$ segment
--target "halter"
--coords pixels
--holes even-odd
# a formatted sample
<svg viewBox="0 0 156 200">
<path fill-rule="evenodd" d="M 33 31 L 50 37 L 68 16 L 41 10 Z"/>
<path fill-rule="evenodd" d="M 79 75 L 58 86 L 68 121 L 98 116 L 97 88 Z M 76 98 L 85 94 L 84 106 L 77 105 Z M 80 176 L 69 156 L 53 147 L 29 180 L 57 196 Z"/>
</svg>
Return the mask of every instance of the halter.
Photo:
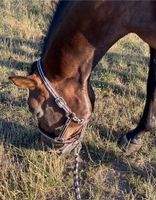
<svg viewBox="0 0 156 200">
<path fill-rule="evenodd" d="M 64 110 L 66 118 L 67 118 L 63 127 L 58 137 L 54 138 L 50 137 L 49 135 L 42 131 L 40 131 L 41 133 L 42 138 L 45 143 L 48 143 L 48 146 L 52 146 L 57 147 L 57 152 L 60 154 L 64 153 L 69 152 L 72 150 L 81 143 L 87 124 L 89 120 L 85 120 L 80 118 L 73 112 L 71 110 L 64 99 L 60 96 L 52 86 L 52 85 L 45 75 L 42 69 L 41 63 L 41 59 L 40 58 L 37 62 L 37 69 L 41 79 L 49 92 L 54 98 L 56 105 L 63 110 Z M 64 140 L 63 137 L 65 134 L 67 129 L 71 123 L 72 122 L 76 123 L 82 126 L 80 128 L 70 139 Z"/>
</svg>

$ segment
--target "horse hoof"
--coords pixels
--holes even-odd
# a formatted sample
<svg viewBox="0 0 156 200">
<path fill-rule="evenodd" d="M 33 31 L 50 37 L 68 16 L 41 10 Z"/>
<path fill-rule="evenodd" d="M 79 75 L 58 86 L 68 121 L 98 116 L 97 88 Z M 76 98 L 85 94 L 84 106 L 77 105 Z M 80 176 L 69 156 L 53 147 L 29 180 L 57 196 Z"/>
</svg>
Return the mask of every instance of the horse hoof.
<svg viewBox="0 0 156 200">
<path fill-rule="evenodd" d="M 139 151 L 142 146 L 142 141 L 139 137 L 139 139 L 135 139 L 135 138 L 131 140 L 128 140 L 126 135 L 125 135 L 121 137 L 118 143 L 119 148 L 123 151 L 127 153 L 126 154 L 130 155 L 131 154 L 136 152 Z"/>
</svg>

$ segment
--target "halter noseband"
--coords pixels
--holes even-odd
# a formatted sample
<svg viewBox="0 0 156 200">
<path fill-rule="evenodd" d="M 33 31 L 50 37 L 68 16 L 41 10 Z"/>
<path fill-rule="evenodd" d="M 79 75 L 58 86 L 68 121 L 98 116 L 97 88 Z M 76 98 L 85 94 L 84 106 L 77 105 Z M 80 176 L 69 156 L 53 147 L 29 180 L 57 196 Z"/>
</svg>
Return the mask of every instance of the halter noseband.
<svg viewBox="0 0 156 200">
<path fill-rule="evenodd" d="M 48 146 L 54 146 L 58 147 L 57 152 L 61 154 L 61 153 L 65 153 L 70 151 L 72 150 L 81 143 L 87 124 L 89 120 L 85 120 L 80 118 L 73 112 L 71 110 L 68 106 L 66 102 L 56 91 L 52 86 L 50 82 L 44 74 L 41 64 L 41 60 L 38 60 L 37 63 L 37 69 L 41 79 L 49 92 L 54 98 L 55 102 L 59 108 L 63 109 L 67 118 L 67 119 L 58 137 L 54 138 L 54 139 L 49 136 L 44 132 L 41 131 L 41 135 L 43 140 L 45 143 L 48 141 Z M 72 122 L 82 125 L 81 126 L 77 133 L 72 137 L 70 139 L 64 140 L 63 137 L 65 134 L 67 129 L 71 123 Z"/>
</svg>

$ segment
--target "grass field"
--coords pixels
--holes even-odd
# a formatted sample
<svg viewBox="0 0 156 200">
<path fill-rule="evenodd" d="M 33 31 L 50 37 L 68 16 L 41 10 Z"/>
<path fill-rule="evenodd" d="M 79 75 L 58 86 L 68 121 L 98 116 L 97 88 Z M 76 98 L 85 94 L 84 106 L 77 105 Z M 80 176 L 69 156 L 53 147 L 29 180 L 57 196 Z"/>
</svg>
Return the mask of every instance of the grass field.
<svg viewBox="0 0 156 200">
<path fill-rule="evenodd" d="M 17 88 L 8 81 L 7 77 L 12 74 L 26 74 L 26 71 L 30 69 L 30 65 L 34 60 L 38 58 L 44 36 L 48 27 L 49 19 L 55 8 L 55 1 L 51 6 L 50 1 L 30 0 L 1 0 L 0 5 L 0 115 L 0 200 L 74 200 L 73 187 L 73 163 L 74 159 L 73 155 L 58 157 L 54 151 L 48 153 L 44 151 L 42 145 L 38 142 L 39 136 L 36 122 L 28 111 L 27 102 L 27 97 L 28 91 Z M 156 150 L 155 146 L 156 142 L 156 129 L 150 134 L 144 135 L 144 146 L 137 154 L 129 156 L 120 151 L 117 145 L 117 140 L 120 136 L 136 126 L 142 113 L 145 101 L 146 91 L 146 82 L 148 69 L 149 53 L 148 46 L 144 43 L 135 35 L 130 34 L 114 45 L 104 57 L 96 68 L 92 75 L 92 82 L 96 95 L 96 104 L 94 114 L 94 118 L 89 125 L 83 143 L 83 148 L 81 152 L 80 182 L 82 199 L 97 200 L 156 200 Z"/>
</svg>

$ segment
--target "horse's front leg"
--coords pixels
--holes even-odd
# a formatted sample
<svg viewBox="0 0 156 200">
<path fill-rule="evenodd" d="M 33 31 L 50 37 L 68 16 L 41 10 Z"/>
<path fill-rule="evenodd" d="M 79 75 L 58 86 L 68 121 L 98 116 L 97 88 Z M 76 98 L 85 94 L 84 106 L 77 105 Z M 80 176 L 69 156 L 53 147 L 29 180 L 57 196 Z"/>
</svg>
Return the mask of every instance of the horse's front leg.
<svg viewBox="0 0 156 200">
<path fill-rule="evenodd" d="M 119 143 L 120 147 L 130 154 L 131 153 L 132 153 L 139 150 L 141 148 L 142 144 L 141 136 L 146 132 L 151 130 L 153 127 L 154 123 L 154 118 L 156 115 L 156 49 L 150 48 L 150 61 L 148 77 L 147 88 L 147 96 L 143 114 L 137 127 L 129 132 L 124 136 L 120 139 Z"/>
</svg>

